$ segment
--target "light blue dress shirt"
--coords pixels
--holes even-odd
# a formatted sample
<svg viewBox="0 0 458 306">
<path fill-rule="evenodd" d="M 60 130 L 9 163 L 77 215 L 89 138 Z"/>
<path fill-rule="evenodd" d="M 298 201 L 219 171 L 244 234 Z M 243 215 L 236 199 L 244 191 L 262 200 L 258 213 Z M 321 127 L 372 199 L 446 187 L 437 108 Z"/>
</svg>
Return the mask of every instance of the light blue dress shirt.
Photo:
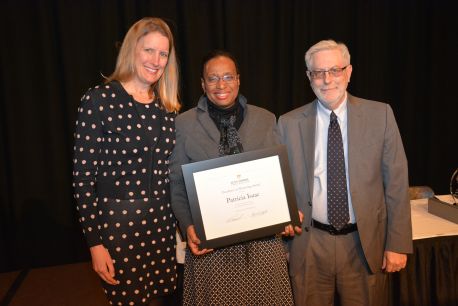
<svg viewBox="0 0 458 306">
<path fill-rule="evenodd" d="M 316 130 L 315 136 L 314 169 L 313 204 L 312 211 L 312 218 L 324 224 L 329 224 L 327 213 L 327 153 L 328 131 L 331 111 L 320 102 L 319 101 L 317 109 Z M 345 100 L 334 112 L 337 116 L 342 135 L 342 139 L 344 148 L 347 188 L 349 208 L 350 223 L 355 223 L 355 218 L 352 206 L 351 196 L 349 187 L 348 162 L 348 144 L 347 127 L 348 123 L 347 116 L 347 96 Z"/>
</svg>

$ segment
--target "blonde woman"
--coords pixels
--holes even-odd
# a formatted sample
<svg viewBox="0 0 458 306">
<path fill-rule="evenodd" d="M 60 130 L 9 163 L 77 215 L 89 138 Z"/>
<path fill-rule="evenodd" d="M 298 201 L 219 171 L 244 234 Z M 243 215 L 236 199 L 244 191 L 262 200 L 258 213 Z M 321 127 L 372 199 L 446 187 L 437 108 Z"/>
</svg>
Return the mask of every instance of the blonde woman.
<svg viewBox="0 0 458 306">
<path fill-rule="evenodd" d="M 100 277 L 108 299 L 112 305 L 164 305 L 163 297 L 173 293 L 176 287 L 175 222 L 170 203 L 168 158 L 175 144 L 175 117 L 180 107 L 178 100 L 178 69 L 172 33 L 166 23 L 158 18 L 142 18 L 131 27 L 125 37 L 118 56 L 115 70 L 104 84 L 88 90 L 81 100 L 76 125 L 74 155 L 74 190 L 81 223 L 92 257 L 93 267 Z"/>
</svg>

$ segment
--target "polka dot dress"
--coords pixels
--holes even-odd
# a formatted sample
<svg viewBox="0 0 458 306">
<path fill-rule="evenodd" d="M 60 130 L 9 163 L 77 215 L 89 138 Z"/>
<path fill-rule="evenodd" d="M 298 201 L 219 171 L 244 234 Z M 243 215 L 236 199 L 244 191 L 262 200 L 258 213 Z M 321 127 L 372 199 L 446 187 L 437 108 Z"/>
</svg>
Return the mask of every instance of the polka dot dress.
<svg viewBox="0 0 458 306">
<path fill-rule="evenodd" d="M 78 113 L 75 136 L 73 184 L 81 223 L 89 247 L 102 244 L 107 248 L 113 260 L 116 273 L 115 278 L 121 283 L 113 286 L 102 281 L 107 297 L 112 305 L 146 305 L 152 298 L 172 293 L 176 287 L 175 238 L 175 220 L 171 210 L 169 182 L 169 157 L 175 143 L 175 114 L 167 112 L 160 107 L 160 101 L 156 100 L 149 104 L 142 104 L 135 101 L 118 82 L 114 81 L 89 90 L 82 98 Z"/>
</svg>

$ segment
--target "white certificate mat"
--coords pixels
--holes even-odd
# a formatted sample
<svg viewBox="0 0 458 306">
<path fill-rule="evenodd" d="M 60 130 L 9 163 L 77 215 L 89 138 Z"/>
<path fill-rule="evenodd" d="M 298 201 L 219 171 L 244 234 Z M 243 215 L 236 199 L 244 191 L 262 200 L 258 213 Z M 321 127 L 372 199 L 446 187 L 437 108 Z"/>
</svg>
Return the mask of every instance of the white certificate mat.
<svg viewBox="0 0 458 306">
<path fill-rule="evenodd" d="M 203 224 L 207 239 L 213 239 L 223 237 L 238 232 L 250 231 L 258 228 L 291 221 L 287 205 L 277 205 L 281 203 L 287 203 L 280 164 L 278 155 L 264 158 L 194 173 L 194 180 L 197 187 L 197 195 L 200 206 Z"/>
<path fill-rule="evenodd" d="M 201 248 L 216 248 L 280 233 L 287 224 L 299 225 L 297 208 L 291 182 L 291 178 L 286 150 L 285 146 L 277 146 L 267 149 L 254 151 L 188 164 L 182 166 L 191 211 L 196 231 L 201 241 Z"/>
</svg>

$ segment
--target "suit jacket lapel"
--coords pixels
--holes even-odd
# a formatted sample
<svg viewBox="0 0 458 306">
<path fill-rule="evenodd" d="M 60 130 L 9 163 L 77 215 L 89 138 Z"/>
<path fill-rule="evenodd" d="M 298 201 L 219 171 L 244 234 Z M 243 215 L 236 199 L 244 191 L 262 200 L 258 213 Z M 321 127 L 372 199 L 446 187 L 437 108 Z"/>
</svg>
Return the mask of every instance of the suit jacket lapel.
<svg viewBox="0 0 458 306">
<path fill-rule="evenodd" d="M 360 105 L 361 105 L 360 101 L 356 98 L 348 94 L 347 115 L 347 123 L 348 145 L 348 168 L 350 187 L 351 191 L 352 178 L 356 176 L 361 174 L 354 173 L 354 166 L 361 158 L 361 149 L 364 145 L 364 139 L 363 134 L 365 130 L 365 124 L 362 112 Z"/>
<path fill-rule="evenodd" d="M 303 148 L 305 164 L 305 172 L 307 175 L 307 181 L 310 193 L 310 198 L 312 198 L 313 192 L 314 170 L 314 160 L 315 138 L 316 119 L 317 109 L 317 100 L 316 100 L 305 109 L 303 114 L 305 118 L 299 122 L 299 126 Z"/>
<path fill-rule="evenodd" d="M 220 141 L 220 133 L 214 122 L 213 122 L 208 113 L 208 111 L 205 99 L 201 98 L 198 103 L 197 110 L 197 118 L 203 129 L 215 143 L 217 148 Z"/>
</svg>

